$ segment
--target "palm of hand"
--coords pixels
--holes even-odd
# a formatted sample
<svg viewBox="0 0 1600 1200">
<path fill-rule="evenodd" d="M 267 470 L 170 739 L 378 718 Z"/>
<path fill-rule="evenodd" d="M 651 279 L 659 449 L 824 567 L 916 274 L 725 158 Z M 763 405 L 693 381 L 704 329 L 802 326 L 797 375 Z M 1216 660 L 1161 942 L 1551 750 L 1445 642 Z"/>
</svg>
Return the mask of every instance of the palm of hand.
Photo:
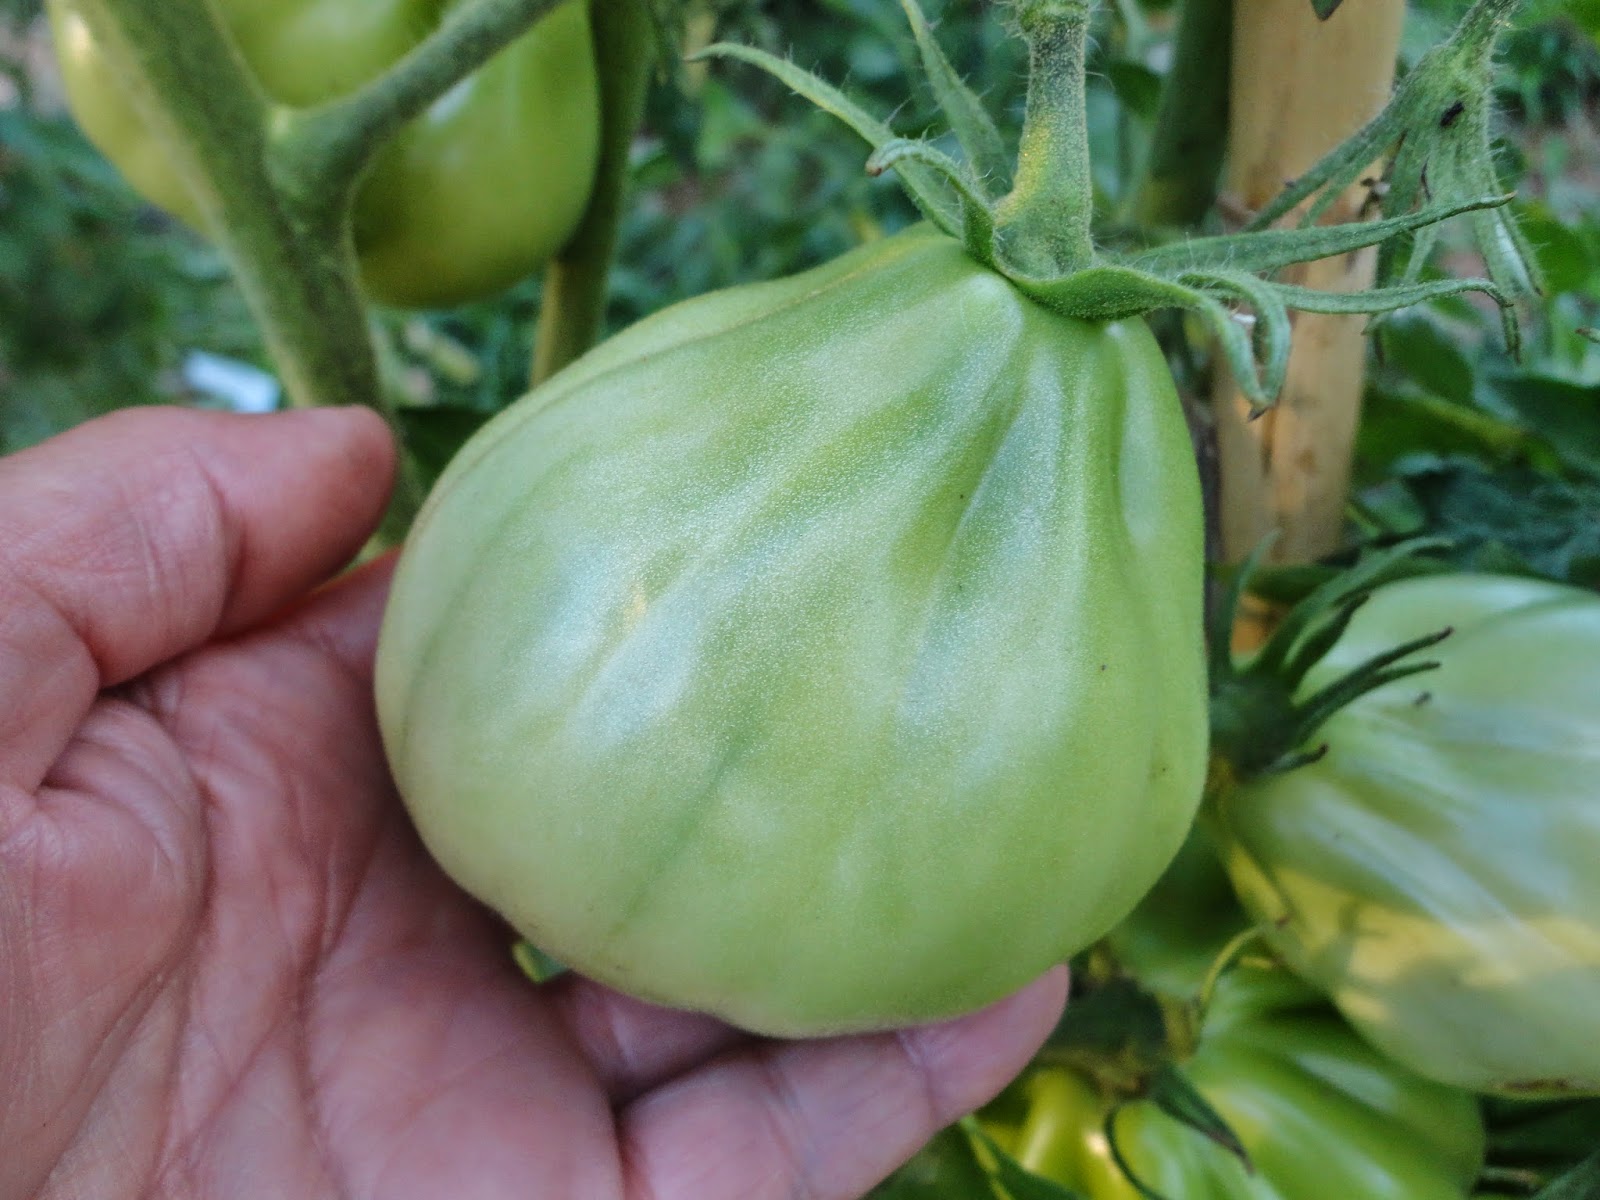
<svg viewBox="0 0 1600 1200">
<path fill-rule="evenodd" d="M 989 1095 L 1026 1059 L 1060 1004 L 1060 979 L 964 1022 L 905 1033 L 793 1045 L 751 1040 L 706 1018 L 663 1012 L 574 978 L 533 990 L 510 965 L 504 931 L 430 864 L 393 796 L 371 713 L 369 667 L 386 571 L 370 568 L 294 603 L 350 554 L 376 518 L 388 456 L 372 425 L 351 414 L 313 414 L 264 422 L 168 413 L 124 418 L 74 435 L 79 456 L 122 457 L 68 507 L 43 484 L 70 468 L 50 446 L 5 479 L 31 499 L 11 517 L 5 591 L 22 599 L 0 626 L 0 697 L 13 717 L 0 728 L 0 1197 L 490 1197 L 857 1196 L 943 1123 Z"/>
</svg>

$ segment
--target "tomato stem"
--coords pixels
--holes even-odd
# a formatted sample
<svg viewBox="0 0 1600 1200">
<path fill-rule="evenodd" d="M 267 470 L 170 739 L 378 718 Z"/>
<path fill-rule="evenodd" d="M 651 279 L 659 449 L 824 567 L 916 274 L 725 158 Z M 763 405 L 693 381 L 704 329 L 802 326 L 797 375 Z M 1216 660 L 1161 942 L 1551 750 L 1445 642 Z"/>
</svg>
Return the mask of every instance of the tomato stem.
<svg viewBox="0 0 1600 1200">
<path fill-rule="evenodd" d="M 77 0 L 75 10 L 107 52 L 143 116 L 158 130 L 214 239 L 227 256 L 293 406 L 367 404 L 397 423 L 381 382 L 349 227 L 356 180 L 384 139 L 535 22 L 555 0 L 481 0 L 464 7 L 390 70 L 344 100 L 305 112 L 270 103 L 206 0 Z M 409 459 L 399 473 L 391 514 L 402 526 L 421 503 L 421 486 Z"/>
<path fill-rule="evenodd" d="M 1134 197 L 1138 222 L 1145 227 L 1197 225 L 1215 203 L 1227 139 L 1234 0 L 1184 0 L 1175 45 L 1173 65 L 1164 83 L 1150 150 Z"/>
<path fill-rule="evenodd" d="M 205 0 L 81 0 L 77 8 L 93 36 L 105 46 L 142 112 L 161 133 L 208 226 L 230 259 L 293 405 L 375 403 L 378 395 L 376 369 L 351 255 L 337 226 L 307 225 L 279 197 L 267 167 L 269 104 Z"/>
<path fill-rule="evenodd" d="M 1309 695 L 1301 695 L 1308 674 L 1343 635 L 1374 586 L 1427 569 L 1419 556 L 1442 547 L 1439 539 L 1416 539 L 1369 555 L 1316 588 L 1293 607 L 1257 652 L 1238 660 L 1227 647 L 1227 632 L 1234 624 L 1250 578 L 1266 555 L 1267 543 L 1260 544 L 1235 577 L 1211 630 L 1210 711 L 1213 759 L 1206 794 L 1212 803 L 1239 781 L 1290 771 L 1321 759 L 1327 747 L 1312 745 L 1314 735 L 1334 713 L 1368 692 L 1404 677 L 1436 669 L 1439 663 L 1413 657 L 1450 636 L 1448 627 L 1375 654 Z"/>
<path fill-rule="evenodd" d="M 657 59 L 653 49 L 654 25 L 644 0 L 590 0 L 601 108 L 600 153 L 589 204 L 573 237 L 547 268 L 535 337 L 531 383 L 537 385 L 586 352 L 598 339 L 602 329 L 609 275 L 617 244 L 628 177 L 631 147 L 642 119 L 651 71 Z"/>
<path fill-rule="evenodd" d="M 439 27 L 389 69 L 349 95 L 312 109 L 278 109 L 270 126 L 275 179 L 286 192 L 316 200 L 332 196 L 345 206 L 360 173 L 383 143 L 447 92 L 451 86 L 475 71 L 554 8 L 557 0 L 481 0 L 448 11 Z"/>
<path fill-rule="evenodd" d="M 1022 0 L 1016 6 L 1017 18 L 1030 49 L 1029 83 L 1014 188 L 998 207 L 996 229 L 1011 261 L 1024 272 L 1043 277 L 1061 277 L 1090 266 L 1094 256 L 1090 232 L 1093 195 L 1087 131 L 1085 74 L 1087 39 L 1092 3 L 1088 0 Z"/>
</svg>

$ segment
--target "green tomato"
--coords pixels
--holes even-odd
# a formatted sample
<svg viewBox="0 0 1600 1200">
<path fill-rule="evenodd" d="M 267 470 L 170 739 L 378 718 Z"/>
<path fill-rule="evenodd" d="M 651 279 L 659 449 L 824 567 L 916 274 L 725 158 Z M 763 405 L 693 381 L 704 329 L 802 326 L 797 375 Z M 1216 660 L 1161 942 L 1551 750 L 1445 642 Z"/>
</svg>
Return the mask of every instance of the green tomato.
<svg viewBox="0 0 1600 1200">
<path fill-rule="evenodd" d="M 1144 1101 L 1128 1104 L 1113 1122 L 1117 1148 L 1143 1184 L 1175 1200 L 1464 1200 L 1483 1163 L 1485 1134 L 1474 1096 L 1424 1079 L 1376 1053 L 1311 992 L 1281 970 L 1238 966 L 1221 977 L 1193 1055 L 1182 1067 L 1189 1080 L 1229 1124 L 1252 1160 L 1253 1172 L 1227 1151 Z M 1020 1164 L 1080 1192 L 1088 1200 L 1139 1200 L 1139 1191 L 1117 1164 L 1104 1130 L 1110 1106 L 1089 1079 L 1069 1067 L 1046 1067 L 1023 1083 L 1031 1104 L 1015 1144 Z"/>
<path fill-rule="evenodd" d="M 792 279 L 715 293 L 674 307 L 605 344 L 491 422 L 450 466 L 417 522 L 399 566 L 378 652 L 378 709 L 395 777 L 426 843 L 451 874 L 559 960 L 623 990 L 776 1034 L 815 1034 L 928 1020 L 982 1006 L 1093 941 L 1131 908 L 1178 849 L 1198 804 L 1206 758 L 1200 495 L 1184 418 L 1157 346 L 1142 322 L 1090 325 L 1047 312 L 941 234 L 919 227 Z"/>
<path fill-rule="evenodd" d="M 477 72 L 451 89 L 380 151 L 357 189 L 352 232 L 365 287 L 376 301 L 414 307 L 449 305 L 492 294 L 539 268 L 570 238 L 588 202 L 598 151 L 599 100 L 587 6 L 584 0 L 566 0 Z M 307 108 L 347 95 L 409 53 L 461 0 L 216 0 L 212 5 L 261 88 L 278 103 Z M 201 230 L 206 225 L 168 146 L 139 110 L 119 78 L 119 65 L 94 38 L 72 0 L 48 0 L 68 101 L 88 136 L 147 198 Z"/>
<path fill-rule="evenodd" d="M 1600 596 L 1538 580 L 1447 574 L 1378 588 L 1336 645 L 1303 681 L 1308 695 L 1374 654 L 1447 625 L 1454 634 L 1427 654 L 1442 666 L 1370 692 L 1334 715 L 1316 735 L 1329 750 L 1317 763 L 1224 792 L 1214 810 L 1222 855 L 1242 901 L 1288 964 L 1326 993 L 1354 1025 L 1383 1051 L 1431 1078 L 1478 1090 L 1533 1094 L 1600 1091 Z"/>
</svg>

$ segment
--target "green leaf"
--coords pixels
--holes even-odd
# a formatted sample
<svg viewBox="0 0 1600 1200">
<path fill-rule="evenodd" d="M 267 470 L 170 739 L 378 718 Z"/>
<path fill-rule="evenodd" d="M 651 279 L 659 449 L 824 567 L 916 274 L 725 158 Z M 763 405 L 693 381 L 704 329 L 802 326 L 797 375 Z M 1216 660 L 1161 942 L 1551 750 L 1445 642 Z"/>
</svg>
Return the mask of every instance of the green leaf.
<svg viewBox="0 0 1600 1200">
<path fill-rule="evenodd" d="M 1474 211 L 1503 207 L 1512 197 L 1505 193 L 1475 197 L 1377 221 L 1291 229 L 1269 230 L 1191 239 L 1146 251 L 1130 260 L 1129 266 L 1152 271 L 1201 269 L 1221 267 L 1237 271 L 1265 272 L 1300 263 L 1347 253 L 1378 244 L 1397 236 Z"/>
<path fill-rule="evenodd" d="M 1431 200 L 1450 206 L 1471 197 L 1501 192 L 1491 130 L 1495 44 L 1522 0 L 1477 0 L 1445 42 L 1429 50 L 1405 77 L 1387 106 L 1373 121 L 1315 165 L 1260 211 L 1247 228 L 1264 228 L 1309 199 L 1301 224 L 1310 226 L 1344 190 L 1360 181 L 1373 160 L 1395 151 L 1379 198 L 1386 218 L 1406 213 Z M 1474 215 L 1473 229 L 1491 279 L 1508 295 L 1529 295 L 1540 290 L 1531 246 L 1508 208 L 1497 208 Z M 1438 236 L 1431 224 L 1422 226 L 1412 239 L 1393 237 L 1380 250 L 1379 281 L 1414 282 Z"/>
<path fill-rule="evenodd" d="M 1269 407 L 1274 397 L 1263 387 L 1250 335 L 1232 311 L 1204 289 L 1128 266 L 1100 264 L 1054 280 L 1012 276 L 1012 282 L 1033 299 L 1059 313 L 1085 320 L 1119 320 L 1165 307 L 1197 312 L 1217 341 L 1241 390 L 1259 411 Z"/>
<path fill-rule="evenodd" d="M 999 1183 L 1010 1200 L 1086 1200 L 1079 1193 L 1063 1185 L 1027 1170 L 1008 1154 L 969 1117 L 960 1124 L 962 1129 L 978 1150 L 981 1155 L 989 1160 L 991 1177 Z"/>
<path fill-rule="evenodd" d="M 714 43 L 690 58 L 691 63 L 710 57 L 729 58 L 755 66 L 772 75 L 808 101 L 839 119 L 877 150 L 896 138 L 892 130 L 830 84 L 790 62 L 753 47 L 729 43 Z M 919 163 L 907 162 L 899 168 L 898 173 L 913 201 L 921 212 L 944 232 L 954 237 L 959 236 L 960 223 L 952 205 L 934 175 Z"/>
<path fill-rule="evenodd" d="M 867 162 L 867 173 L 877 175 L 890 168 L 903 169 L 904 164 L 917 163 L 926 167 L 944 180 L 954 189 L 960 200 L 963 219 L 963 241 L 969 253 L 981 264 L 991 267 L 995 266 L 995 239 L 994 216 L 989 200 L 969 171 L 929 143 L 910 139 L 894 139 L 876 150 Z"/>
<path fill-rule="evenodd" d="M 959 1126 L 950 1126 L 938 1133 L 923 1150 L 870 1193 L 869 1200 L 1005 1200 L 995 1188 L 991 1174 L 978 1159 L 972 1139 Z"/>
<path fill-rule="evenodd" d="M 1238 296 L 1254 313 L 1256 322 L 1254 336 L 1257 356 L 1262 364 L 1261 387 L 1268 397 L 1277 397 L 1286 377 L 1291 345 L 1292 330 L 1286 301 L 1292 289 L 1263 280 L 1249 272 L 1220 270 L 1183 276 L 1183 280 L 1223 294 Z"/>
<path fill-rule="evenodd" d="M 398 412 L 405 447 L 420 470 L 425 486 L 431 486 L 457 451 L 482 425 L 492 414 L 475 409 L 451 406 L 401 407 Z"/>
<path fill-rule="evenodd" d="M 1542 1189 L 1534 1196 L 1532 1200 L 1600 1200 L 1600 1150 L 1596 1150 L 1575 1168 L 1558 1178 Z"/>
<path fill-rule="evenodd" d="M 1378 686 L 1438 666 L 1432 661 L 1403 661 L 1448 636 L 1446 629 L 1375 655 L 1305 699 L 1294 698 L 1312 661 L 1310 648 L 1327 642 L 1321 635 L 1331 625 L 1341 625 L 1377 584 L 1428 569 L 1416 556 L 1440 548 L 1437 541 L 1418 539 L 1366 555 L 1353 566 L 1330 577 L 1299 601 L 1254 656 L 1231 662 L 1211 680 L 1212 755 L 1229 764 L 1241 778 L 1253 778 L 1289 770 L 1320 757 L 1321 749 L 1306 747 L 1321 724 L 1343 705 Z"/>
<path fill-rule="evenodd" d="M 1177 1067 L 1169 1063 L 1163 1066 L 1153 1078 L 1146 1098 L 1171 1118 L 1206 1137 L 1243 1163 L 1247 1170 L 1253 1171 L 1253 1165 L 1245 1148 L 1236 1134 L 1220 1114 Z"/>
<path fill-rule="evenodd" d="M 979 98 L 962 80 L 934 38 L 925 16 L 916 0 L 900 0 L 914 35 L 921 57 L 924 73 L 937 101 L 971 168 L 983 185 L 982 190 L 994 195 L 1004 191 L 1010 180 L 1010 162 L 998 129 Z"/>
<path fill-rule="evenodd" d="M 1320 20 L 1328 20 L 1341 5 L 1342 0 L 1311 0 L 1313 9 Z"/>
<path fill-rule="evenodd" d="M 1354 293 L 1322 291 L 1284 284 L 1271 285 L 1285 304 L 1302 311 L 1333 314 L 1378 314 L 1392 312 L 1467 292 L 1477 292 L 1488 296 L 1496 302 L 1502 315 L 1502 329 L 1508 353 L 1515 359 L 1521 352 L 1521 333 L 1514 306 L 1502 290 L 1488 279 L 1446 279 L 1429 282 L 1374 288 Z"/>
</svg>

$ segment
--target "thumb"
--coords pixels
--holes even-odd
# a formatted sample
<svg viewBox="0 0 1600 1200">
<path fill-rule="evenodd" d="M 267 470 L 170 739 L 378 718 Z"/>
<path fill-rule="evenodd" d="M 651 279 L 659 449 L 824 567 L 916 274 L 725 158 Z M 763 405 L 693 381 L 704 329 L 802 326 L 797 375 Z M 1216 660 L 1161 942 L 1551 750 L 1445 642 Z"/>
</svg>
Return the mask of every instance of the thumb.
<svg viewBox="0 0 1600 1200">
<path fill-rule="evenodd" d="M 0 776 L 32 790 L 101 689 L 127 680 L 216 636 L 246 628 L 332 573 L 352 556 L 380 519 L 391 482 L 395 452 L 382 420 L 368 410 L 309 410 L 260 417 L 174 409 L 138 409 L 111 414 L 0 462 L 0 706 Z"/>
</svg>

